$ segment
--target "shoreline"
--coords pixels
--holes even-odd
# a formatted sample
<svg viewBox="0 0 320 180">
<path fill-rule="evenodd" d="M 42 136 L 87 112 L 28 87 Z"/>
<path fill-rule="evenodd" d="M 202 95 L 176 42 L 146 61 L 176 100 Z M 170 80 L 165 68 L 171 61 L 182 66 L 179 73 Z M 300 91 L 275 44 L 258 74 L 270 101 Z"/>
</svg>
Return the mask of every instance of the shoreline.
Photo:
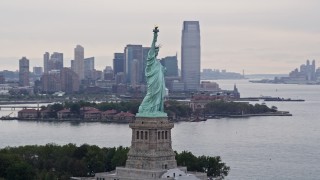
<svg viewBox="0 0 320 180">
<path fill-rule="evenodd" d="M 80 123 L 85 122 L 83 123 L 94 122 L 110 123 L 125 124 L 131 123 L 135 120 L 103 120 L 91 119 L 93 120 L 87 119 L 43 119 L 39 118 L 23 119 L 17 117 L 13 117 L 9 118 L 1 117 L 0 120 L 7 121 L 15 120 L 20 121 L 27 121 L 48 122 L 67 122 Z M 240 115 L 234 114 L 223 114 L 225 115 L 220 114 L 207 116 L 204 117 L 206 121 L 208 119 L 234 118 L 246 118 L 250 117 L 267 116 L 292 116 L 292 114 L 287 111 L 279 111 L 277 112 L 271 113 L 251 114 L 238 114 Z M 182 122 L 200 122 L 205 120 L 203 120 L 197 121 L 193 121 L 194 118 L 186 117 L 180 117 L 179 119 L 169 120 L 175 123 Z"/>
</svg>

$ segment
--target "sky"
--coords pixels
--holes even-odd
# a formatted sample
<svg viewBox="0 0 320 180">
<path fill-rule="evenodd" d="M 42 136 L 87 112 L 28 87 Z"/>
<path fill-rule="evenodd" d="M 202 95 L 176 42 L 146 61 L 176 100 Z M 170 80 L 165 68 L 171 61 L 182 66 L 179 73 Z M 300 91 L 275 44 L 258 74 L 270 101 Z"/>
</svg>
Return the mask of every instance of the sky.
<svg viewBox="0 0 320 180">
<path fill-rule="evenodd" d="M 101 70 L 112 65 L 113 53 L 122 51 L 127 44 L 141 44 L 148 47 L 151 43 L 153 26 L 158 25 L 160 30 L 158 40 L 162 47 L 159 54 L 159 58 L 177 54 L 180 67 L 181 35 L 183 21 L 190 20 L 200 21 L 201 43 L 201 68 L 225 69 L 229 72 L 236 72 L 250 74 L 257 74 L 261 73 L 268 74 L 287 73 L 303 64 L 307 59 L 316 60 L 316 66 L 320 65 L 320 0 L 314 0 L 165 0 L 157 1 L 153 0 L 18 0 L 2 0 L 0 7 L 0 69 L 18 70 L 18 60 L 25 55 L 30 61 L 30 70 L 35 66 L 43 66 L 43 53 L 48 52 L 60 52 L 64 53 L 65 66 L 70 66 L 70 61 L 73 57 L 74 49 L 78 43 L 85 48 L 85 57 L 95 56 L 96 60 L 96 69 Z"/>
</svg>

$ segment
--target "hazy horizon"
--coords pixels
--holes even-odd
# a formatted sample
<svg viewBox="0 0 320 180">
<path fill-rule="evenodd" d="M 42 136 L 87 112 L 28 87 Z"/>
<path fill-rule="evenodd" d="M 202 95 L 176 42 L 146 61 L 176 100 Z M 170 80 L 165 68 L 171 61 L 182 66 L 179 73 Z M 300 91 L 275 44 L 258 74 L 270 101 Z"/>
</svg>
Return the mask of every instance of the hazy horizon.
<svg viewBox="0 0 320 180">
<path fill-rule="evenodd" d="M 311 60 L 315 59 L 318 68 L 320 61 L 320 26 L 317 22 L 320 16 L 318 9 L 320 1 L 312 0 L 258 0 L 226 1 L 213 0 L 155 1 L 142 0 L 132 1 L 119 0 L 115 1 L 103 0 L 70 0 L 66 1 L 58 0 L 34 0 L 24 1 L 12 0 L 2 2 L 0 9 L 0 21 L 2 25 L 0 32 L 0 55 L 1 69 L 18 70 L 18 60 L 25 55 L 30 61 L 30 71 L 35 66 L 43 66 L 42 56 L 46 52 L 64 52 L 64 66 L 70 66 L 70 61 L 73 57 L 73 49 L 78 43 L 85 48 L 85 57 L 96 57 L 96 69 L 101 70 L 108 66 L 112 65 L 113 53 L 122 51 L 127 44 L 141 44 L 145 46 L 150 46 L 152 35 L 152 29 L 156 23 L 160 27 L 159 42 L 162 46 L 159 57 L 171 56 L 177 53 L 180 67 L 181 35 L 183 20 L 196 20 L 200 22 L 201 40 L 201 68 L 224 69 L 228 71 L 250 74 L 285 74 L 303 64 L 307 59 Z"/>
</svg>

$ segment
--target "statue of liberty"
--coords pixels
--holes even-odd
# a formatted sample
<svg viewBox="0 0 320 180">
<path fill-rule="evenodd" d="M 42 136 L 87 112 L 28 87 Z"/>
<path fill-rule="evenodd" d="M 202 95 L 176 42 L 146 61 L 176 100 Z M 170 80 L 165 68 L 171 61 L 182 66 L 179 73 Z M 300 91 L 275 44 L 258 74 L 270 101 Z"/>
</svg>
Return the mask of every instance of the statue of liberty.
<svg viewBox="0 0 320 180">
<path fill-rule="evenodd" d="M 165 85 L 164 75 L 165 67 L 162 66 L 159 60 L 156 59 L 159 51 L 159 46 L 156 45 L 159 30 L 157 26 L 153 30 L 153 39 L 150 50 L 149 49 L 146 65 L 145 74 L 147 81 L 147 93 L 139 107 L 139 111 L 136 115 L 136 117 L 167 117 L 167 115 L 164 111 L 164 107 Z"/>
</svg>

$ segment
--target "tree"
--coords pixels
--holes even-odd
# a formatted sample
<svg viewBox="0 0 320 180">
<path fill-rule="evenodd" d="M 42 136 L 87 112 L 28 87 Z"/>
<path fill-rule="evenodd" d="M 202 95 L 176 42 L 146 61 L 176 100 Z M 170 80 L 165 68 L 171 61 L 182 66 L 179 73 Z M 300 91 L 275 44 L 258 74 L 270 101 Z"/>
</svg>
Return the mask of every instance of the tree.
<svg viewBox="0 0 320 180">
<path fill-rule="evenodd" d="M 222 163 L 221 160 L 220 156 L 215 156 L 217 157 L 207 157 L 208 164 L 207 169 L 207 175 L 210 177 L 218 177 L 222 179 L 224 179 L 225 176 L 227 176 L 230 170 L 230 167 L 226 166 L 225 163 Z"/>
<path fill-rule="evenodd" d="M 213 157 L 207 156 L 201 156 L 197 157 L 192 154 L 193 153 L 186 151 L 181 152 L 180 154 L 176 152 L 176 158 L 178 166 L 186 166 L 189 171 L 191 171 L 206 172 L 208 177 L 212 177 L 217 178 L 224 179 L 225 176 L 227 176 L 230 170 L 230 167 L 226 166 L 226 164 L 221 162 L 221 160 L 220 156 Z"/>
<path fill-rule="evenodd" d="M 34 171 L 30 165 L 24 162 L 16 162 L 7 168 L 7 175 L 6 179 L 11 180 L 33 180 L 35 177 L 35 173 Z"/>
<path fill-rule="evenodd" d="M 76 103 L 74 103 L 70 105 L 70 111 L 75 114 L 80 114 L 80 107 L 81 109 L 80 104 Z"/>
<path fill-rule="evenodd" d="M 129 148 L 124 148 L 121 146 L 117 148 L 113 157 L 111 160 L 111 163 L 114 168 L 117 166 L 124 166 L 126 162 L 127 158 L 127 153 L 129 152 Z"/>
</svg>

